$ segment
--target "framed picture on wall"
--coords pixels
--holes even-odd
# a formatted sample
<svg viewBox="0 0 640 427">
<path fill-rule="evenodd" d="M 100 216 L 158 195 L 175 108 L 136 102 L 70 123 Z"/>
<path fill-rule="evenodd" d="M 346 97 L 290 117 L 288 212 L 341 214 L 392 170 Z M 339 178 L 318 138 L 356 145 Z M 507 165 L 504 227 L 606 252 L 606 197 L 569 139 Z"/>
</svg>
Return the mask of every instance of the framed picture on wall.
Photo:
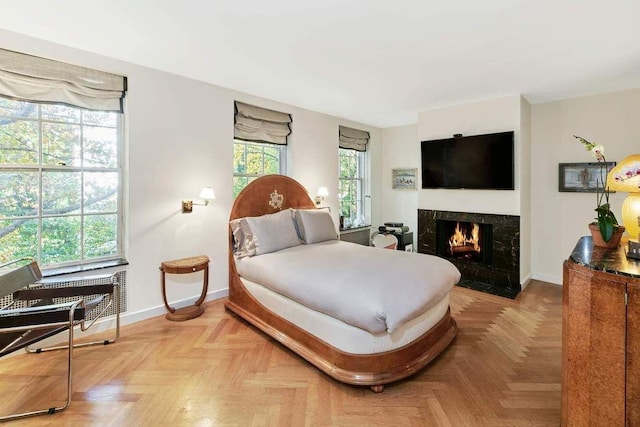
<svg viewBox="0 0 640 427">
<path fill-rule="evenodd" d="M 416 190 L 416 180 L 417 168 L 393 168 L 392 171 L 392 189 L 401 189 Z"/>
<path fill-rule="evenodd" d="M 616 162 L 606 162 L 606 172 L 601 169 L 601 163 L 595 162 L 590 163 L 559 163 L 559 192 L 588 192 L 595 193 L 600 181 L 600 188 L 602 191 L 602 181 L 606 182 L 606 173 L 612 169 L 616 164 Z"/>
</svg>

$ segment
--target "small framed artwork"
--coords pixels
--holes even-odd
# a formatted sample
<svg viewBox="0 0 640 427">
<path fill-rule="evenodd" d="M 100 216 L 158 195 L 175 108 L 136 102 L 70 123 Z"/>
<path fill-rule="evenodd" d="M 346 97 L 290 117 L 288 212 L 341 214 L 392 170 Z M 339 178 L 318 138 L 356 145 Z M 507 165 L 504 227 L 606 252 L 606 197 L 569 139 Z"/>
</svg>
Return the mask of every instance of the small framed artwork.
<svg viewBox="0 0 640 427">
<path fill-rule="evenodd" d="M 602 180 L 606 185 L 606 175 L 616 164 L 616 162 L 606 162 L 606 171 L 602 168 L 602 164 L 597 162 L 591 163 L 559 163 L 559 192 L 588 192 L 595 193 L 599 186 L 601 192 L 603 188 Z"/>
<path fill-rule="evenodd" d="M 416 180 L 417 168 L 396 168 L 392 170 L 392 189 L 401 189 L 416 190 Z"/>
</svg>

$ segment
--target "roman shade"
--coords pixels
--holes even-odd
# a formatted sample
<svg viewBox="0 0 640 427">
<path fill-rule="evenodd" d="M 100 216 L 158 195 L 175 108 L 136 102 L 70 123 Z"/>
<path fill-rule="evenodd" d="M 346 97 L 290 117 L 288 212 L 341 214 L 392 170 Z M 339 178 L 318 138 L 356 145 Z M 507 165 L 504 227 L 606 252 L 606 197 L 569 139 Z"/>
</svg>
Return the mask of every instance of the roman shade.
<svg viewBox="0 0 640 427">
<path fill-rule="evenodd" d="M 291 132 L 290 124 L 292 121 L 291 115 L 289 114 L 267 109 L 235 101 L 234 138 L 246 141 L 261 142 L 282 145 L 287 145 L 287 137 Z"/>
<path fill-rule="evenodd" d="M 101 71 L 25 54 L 3 49 L 0 49 L 0 94 L 15 99 L 35 102 L 54 103 L 60 103 L 88 109 L 106 111 L 123 112 L 123 100 L 125 95 L 127 82 L 125 77 Z"/>
<path fill-rule="evenodd" d="M 350 149 L 363 152 L 366 151 L 366 147 L 371 135 L 368 132 L 351 128 L 343 126 L 339 126 L 339 147 L 345 149 Z"/>
</svg>

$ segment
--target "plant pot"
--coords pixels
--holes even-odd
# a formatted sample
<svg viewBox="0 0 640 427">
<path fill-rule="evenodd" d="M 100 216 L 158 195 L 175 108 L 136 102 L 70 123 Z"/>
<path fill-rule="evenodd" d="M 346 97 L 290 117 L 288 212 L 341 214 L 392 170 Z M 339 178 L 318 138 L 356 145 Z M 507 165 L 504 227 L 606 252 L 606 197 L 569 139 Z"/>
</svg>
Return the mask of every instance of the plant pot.
<svg viewBox="0 0 640 427">
<path fill-rule="evenodd" d="M 597 223 L 592 223 L 588 225 L 591 233 L 594 245 L 595 246 L 607 248 L 617 248 L 619 244 L 623 234 L 625 230 L 625 226 L 619 226 L 615 227 L 611 239 L 607 242 L 605 242 L 602 237 L 599 227 Z"/>
</svg>

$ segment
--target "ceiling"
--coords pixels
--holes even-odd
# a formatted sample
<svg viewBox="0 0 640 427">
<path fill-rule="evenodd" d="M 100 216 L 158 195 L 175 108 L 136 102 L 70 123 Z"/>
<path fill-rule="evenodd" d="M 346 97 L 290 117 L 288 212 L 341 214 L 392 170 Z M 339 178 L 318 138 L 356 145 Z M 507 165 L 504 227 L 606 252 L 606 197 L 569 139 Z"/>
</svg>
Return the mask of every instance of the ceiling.
<svg viewBox="0 0 640 427">
<path fill-rule="evenodd" d="M 0 28 L 207 82 L 269 99 L 379 127 L 416 123 L 419 111 L 520 93 L 532 103 L 640 87 L 640 1 L 636 0 L 377 0 L 230 0 L 113 0 L 97 2 L 82 0 L 63 0 L 35 2 L 20 0 L 0 0 Z"/>
</svg>

